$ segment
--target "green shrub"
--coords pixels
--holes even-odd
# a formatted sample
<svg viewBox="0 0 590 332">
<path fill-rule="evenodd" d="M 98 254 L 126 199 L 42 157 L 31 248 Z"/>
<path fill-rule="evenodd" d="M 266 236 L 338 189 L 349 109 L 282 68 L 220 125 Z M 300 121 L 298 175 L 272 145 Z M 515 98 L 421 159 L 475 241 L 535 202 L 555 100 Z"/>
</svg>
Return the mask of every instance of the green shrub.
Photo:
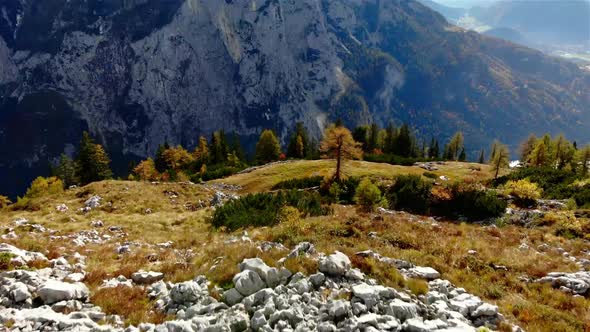
<svg viewBox="0 0 590 332">
<path fill-rule="evenodd" d="M 366 161 L 380 163 L 386 163 L 394 165 L 411 166 L 418 162 L 428 161 L 423 158 L 418 158 L 402 157 L 397 155 L 389 154 L 365 154 L 362 158 Z"/>
<path fill-rule="evenodd" d="M 308 177 L 296 179 L 291 179 L 279 182 L 272 187 L 272 190 L 289 189 L 306 189 L 315 187 L 319 187 L 324 179 L 322 176 L 314 176 L 312 177 Z"/>
<path fill-rule="evenodd" d="M 587 184 L 582 187 L 575 188 L 575 192 L 573 196 L 572 197 L 575 201 L 577 206 L 581 208 L 586 209 L 590 208 L 590 184 Z"/>
<path fill-rule="evenodd" d="M 427 181 L 423 180 L 421 176 L 415 175 L 403 175 L 396 178 L 394 184 L 387 190 L 386 197 L 389 202 L 390 209 L 409 211 L 415 213 L 428 213 L 431 200 L 432 183 Z"/>
<path fill-rule="evenodd" d="M 207 170 L 201 178 L 203 181 L 207 181 L 227 177 L 236 174 L 246 168 L 244 167 L 233 167 L 221 165 L 222 166 L 217 166 L 209 166 Z M 192 177 L 198 177 L 200 174 L 196 174 Z"/>
<path fill-rule="evenodd" d="M 250 226 L 256 227 L 276 225 L 284 217 L 281 212 L 285 206 L 295 207 L 300 212 L 302 216 L 313 216 L 326 215 L 330 213 L 330 209 L 322 206 L 320 194 L 316 193 L 297 191 L 293 190 L 288 192 L 250 194 L 242 197 L 236 200 L 230 201 L 223 206 L 216 209 L 211 220 L 212 225 L 217 228 L 224 227 L 231 231 Z"/>
<path fill-rule="evenodd" d="M 507 207 L 507 203 L 501 199 L 493 192 L 485 191 L 473 186 L 454 184 L 449 188 L 450 192 L 450 198 L 444 199 L 438 199 L 433 202 L 432 209 L 435 214 L 450 217 L 457 217 L 461 216 L 470 220 L 478 220 L 497 217 L 503 215 Z"/>
<path fill-rule="evenodd" d="M 13 255 L 9 253 L 0 253 L 0 271 L 6 271 L 12 269 L 11 259 L 13 258 Z"/>
<path fill-rule="evenodd" d="M 507 195 L 513 196 L 516 204 L 522 207 L 528 207 L 537 205 L 537 200 L 541 198 L 541 191 L 536 183 L 532 183 L 526 179 L 522 180 L 514 181 L 509 181 L 505 184 L 504 189 L 504 193 Z"/>
<path fill-rule="evenodd" d="M 561 170 L 549 167 L 544 167 L 540 168 L 526 168 L 520 169 L 505 176 L 499 178 L 492 183 L 496 185 L 501 185 L 505 184 L 509 181 L 516 181 L 526 179 L 533 183 L 535 183 L 542 189 L 545 198 L 554 199 L 566 199 L 571 197 L 575 193 L 573 187 L 571 186 L 575 181 L 580 179 L 580 175 L 568 170 Z"/>
<path fill-rule="evenodd" d="M 355 204 L 354 198 L 356 193 L 356 190 L 360 183 L 360 179 L 356 177 L 349 177 L 336 182 L 331 179 L 326 179 L 321 183 L 320 188 L 320 193 L 323 197 L 327 198 L 329 202 L 333 203 L 348 204 Z"/>
<path fill-rule="evenodd" d="M 360 206 L 362 210 L 369 212 L 373 211 L 379 205 L 384 203 L 381 191 L 379 189 L 375 184 L 373 184 L 369 178 L 364 178 L 360 183 L 356 190 L 356 193 L 354 199 L 356 203 Z"/>
</svg>

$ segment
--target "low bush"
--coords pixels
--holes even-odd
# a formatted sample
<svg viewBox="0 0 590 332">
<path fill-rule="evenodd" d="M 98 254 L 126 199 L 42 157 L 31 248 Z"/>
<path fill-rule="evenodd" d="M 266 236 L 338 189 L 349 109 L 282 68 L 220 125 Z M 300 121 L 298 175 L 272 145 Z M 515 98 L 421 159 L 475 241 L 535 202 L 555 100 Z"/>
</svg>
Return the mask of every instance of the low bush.
<svg viewBox="0 0 590 332">
<path fill-rule="evenodd" d="M 11 205 L 12 210 L 18 210 L 37 211 L 41 209 L 41 204 L 34 199 L 44 196 L 59 194 L 64 192 L 62 180 L 56 177 L 51 177 L 47 178 L 41 177 L 37 177 L 32 183 L 23 197 L 18 197 L 16 203 Z"/>
<path fill-rule="evenodd" d="M 315 176 L 311 177 L 308 177 L 296 179 L 291 179 L 279 182 L 272 187 L 272 190 L 291 189 L 306 189 L 320 186 L 325 179 L 321 176 Z"/>
<path fill-rule="evenodd" d="M 505 184 L 504 189 L 504 193 L 514 197 L 514 201 L 518 206 L 525 207 L 536 206 L 537 200 L 541 198 L 541 191 L 536 183 L 532 183 L 526 179 L 515 181 L 509 181 Z"/>
<path fill-rule="evenodd" d="M 0 253 L 0 271 L 6 271 L 12 269 L 12 266 L 11 261 L 13 257 L 13 255 L 9 253 Z"/>
<path fill-rule="evenodd" d="M 323 197 L 327 198 L 330 203 L 351 204 L 355 203 L 354 197 L 355 198 L 357 188 L 360 183 L 360 179 L 356 177 L 349 177 L 338 182 L 336 182 L 331 179 L 326 179 L 321 183 L 320 188 L 320 193 Z"/>
<path fill-rule="evenodd" d="M 433 201 L 432 210 L 434 214 L 449 217 L 463 217 L 472 220 L 478 220 L 497 217 L 503 215 L 507 207 L 507 203 L 501 199 L 493 192 L 485 191 L 473 185 L 469 185 L 453 184 L 448 190 L 448 196 L 443 198 L 438 198 Z"/>
<path fill-rule="evenodd" d="M 226 229 L 231 231 L 246 227 L 252 226 L 257 227 L 274 225 L 280 222 L 282 207 L 289 206 L 296 208 L 300 212 L 302 216 L 313 216 L 326 215 L 330 213 L 330 209 L 322 205 L 320 195 L 316 193 L 291 190 L 287 192 L 250 194 L 233 201 L 228 202 L 223 206 L 216 209 L 211 220 L 212 225 L 217 228 L 225 227 Z"/>
<path fill-rule="evenodd" d="M 367 212 L 372 212 L 378 205 L 384 205 L 388 202 L 382 197 L 382 194 L 378 187 L 374 184 L 372 182 L 369 178 L 364 178 L 360 183 L 356 190 L 356 193 L 354 197 L 355 202 L 361 207 L 361 209 Z"/>
<path fill-rule="evenodd" d="M 205 173 L 204 173 L 201 178 L 200 174 L 196 174 L 191 178 L 200 178 L 200 180 L 206 181 L 213 180 L 230 176 L 242 171 L 245 167 L 216 166 L 209 166 Z"/>
<path fill-rule="evenodd" d="M 425 295 L 428 293 L 429 289 L 428 283 L 424 280 L 416 279 L 410 279 L 406 281 L 406 285 L 409 290 L 414 294 L 419 295 Z"/>
<path fill-rule="evenodd" d="M 386 163 L 395 165 L 410 166 L 414 165 L 417 162 L 432 161 L 422 158 L 414 158 L 402 157 L 397 155 L 389 154 L 365 154 L 362 158 L 366 161 L 380 163 Z"/>
<path fill-rule="evenodd" d="M 568 170 L 561 170 L 549 167 L 526 168 L 520 169 L 505 176 L 499 178 L 493 181 L 493 185 L 503 185 L 510 181 L 515 181 L 527 179 L 529 181 L 537 184 L 539 188 L 543 191 L 544 197 L 552 199 L 566 199 L 571 197 L 574 193 L 574 188 L 571 186 L 575 181 L 580 179 L 580 175 Z"/>
<path fill-rule="evenodd" d="M 423 180 L 421 176 L 415 175 L 404 175 L 396 177 L 394 184 L 390 187 L 388 189 L 385 195 L 389 203 L 390 209 L 402 210 L 417 213 L 428 213 L 430 208 L 431 198 L 432 183 L 428 181 Z"/>
<path fill-rule="evenodd" d="M 586 236 L 590 231 L 590 223 L 586 220 L 576 218 L 573 212 L 569 211 L 564 211 L 560 212 L 551 212 L 545 215 L 543 219 L 544 223 L 550 225 L 556 225 L 555 233 L 556 235 L 568 238 L 582 238 Z"/>
<path fill-rule="evenodd" d="M 7 197 L 2 195 L 0 195 L 0 209 L 1 209 L 10 205 L 11 204 L 12 204 L 11 200 Z"/>
</svg>

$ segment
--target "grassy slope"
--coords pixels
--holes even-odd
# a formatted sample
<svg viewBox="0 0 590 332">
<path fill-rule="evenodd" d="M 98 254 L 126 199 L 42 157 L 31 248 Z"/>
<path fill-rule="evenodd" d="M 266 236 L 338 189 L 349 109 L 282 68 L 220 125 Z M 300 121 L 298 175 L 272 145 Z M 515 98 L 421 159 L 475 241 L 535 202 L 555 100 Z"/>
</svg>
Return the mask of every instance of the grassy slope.
<svg viewBox="0 0 590 332">
<path fill-rule="evenodd" d="M 576 257 L 584 257 L 582 251 L 590 249 L 590 245 L 580 240 L 569 240 L 554 236 L 549 228 L 528 229 L 512 226 L 496 228 L 440 222 L 435 225 L 430 218 L 409 215 L 381 216 L 359 213 L 352 207 L 336 206 L 334 215 L 302 220 L 293 224 L 284 224 L 271 228 L 249 229 L 252 240 L 280 241 L 289 247 L 300 241 L 312 241 L 322 251 L 340 250 L 352 255 L 357 250 L 372 249 L 385 255 L 407 259 L 418 265 L 431 266 L 441 271 L 443 277 L 491 302 L 498 304 L 506 317 L 529 331 L 582 331 L 590 329 L 590 300 L 575 299 L 549 287 L 526 283 L 520 280 L 521 276 L 539 277 L 550 271 L 576 271 L 576 266 L 554 249 L 542 253 L 517 249 L 523 241 L 533 248 L 544 242 L 555 248 L 561 247 Z M 253 245 L 245 243 L 229 244 L 223 242 L 233 235 L 212 231 L 206 221 L 211 212 L 209 208 L 192 211 L 186 210 L 185 203 L 208 202 L 214 190 L 206 186 L 185 184 L 156 184 L 121 181 L 106 181 L 38 200 L 43 209 L 34 212 L 6 211 L 0 212 L 0 229 L 13 226 L 13 220 L 21 216 L 55 230 L 62 235 L 90 229 L 90 220 L 101 220 L 108 226 L 121 226 L 128 235 L 124 238 L 113 238 L 105 244 L 77 247 L 69 240 L 49 240 L 46 234 L 30 233 L 18 230 L 19 239 L 5 241 L 26 249 L 46 252 L 50 258 L 79 252 L 88 256 L 87 281 L 94 293 L 93 301 L 112 313 L 124 314 L 131 323 L 147 320 L 158 322 L 166 317 L 150 313 L 150 301 L 141 301 L 142 292 L 121 293 L 117 296 L 97 289 L 103 279 L 123 275 L 127 276 L 141 268 L 162 271 L 170 282 L 186 280 L 198 274 L 205 274 L 220 285 L 225 285 L 237 271 L 237 263 L 246 257 L 259 256 L 272 266 L 285 252 L 260 253 Z M 318 174 L 327 175 L 332 173 L 333 161 L 301 161 L 261 168 L 253 172 L 215 181 L 243 185 L 245 192 L 266 190 L 281 180 Z M 423 169 L 362 162 L 347 163 L 347 174 L 388 178 L 401 173 L 421 174 Z M 486 165 L 479 171 L 471 171 L 468 164 L 453 163 L 442 167 L 436 174 L 464 180 L 471 178 L 484 179 L 491 176 Z M 174 240 L 174 250 L 143 246 L 133 247 L 131 254 L 120 256 L 114 252 L 118 244 L 127 240 L 154 244 Z M 103 196 L 103 207 L 86 214 L 78 212 L 86 198 L 94 194 Z M 286 262 L 287 267 L 293 270 L 312 271 L 318 267 L 313 262 L 303 259 Z M 66 203 L 70 209 L 65 213 L 56 212 L 55 205 Z M 494 270 L 491 264 L 505 265 L 509 271 Z M 151 262 L 146 256 L 155 253 L 161 262 Z M 369 232 L 377 232 L 379 238 L 368 237 Z M 113 235 L 107 229 L 97 229 L 102 233 Z M 477 250 L 476 256 L 467 254 L 470 249 Z M 387 274 L 373 271 L 378 278 Z M 149 207 L 154 213 L 144 213 Z M 178 196 L 171 199 L 171 192 Z"/>
<path fill-rule="evenodd" d="M 335 165 L 335 160 L 316 160 L 314 161 L 297 161 L 279 164 L 266 167 L 262 167 L 254 171 L 248 173 L 236 175 L 224 179 L 213 181 L 219 183 L 224 183 L 243 186 L 244 192 L 257 192 L 270 190 L 273 185 L 284 180 L 314 176 L 329 176 L 333 174 Z M 423 174 L 426 170 L 415 166 L 411 167 L 361 161 L 349 161 L 344 164 L 344 174 L 348 176 L 368 176 L 375 178 L 390 179 L 397 175 L 404 174 Z M 451 181 L 461 179 L 471 178 L 480 180 L 493 177 L 489 166 L 479 164 L 450 162 L 443 165 L 438 165 L 439 170 L 432 172 L 440 176 L 444 175 L 449 177 Z M 481 171 L 473 171 L 469 167 L 476 167 L 481 169 Z"/>
</svg>

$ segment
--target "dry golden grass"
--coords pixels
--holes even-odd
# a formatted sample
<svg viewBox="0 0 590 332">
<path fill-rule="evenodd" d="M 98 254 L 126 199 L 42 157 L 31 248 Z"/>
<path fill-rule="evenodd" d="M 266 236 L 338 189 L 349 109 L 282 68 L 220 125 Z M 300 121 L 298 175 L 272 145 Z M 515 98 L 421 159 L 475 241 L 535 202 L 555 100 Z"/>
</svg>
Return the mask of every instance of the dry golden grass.
<svg viewBox="0 0 590 332">
<path fill-rule="evenodd" d="M 418 265 L 431 266 L 442 273 L 442 277 L 492 303 L 496 303 L 507 318 L 520 325 L 527 331 L 583 331 L 590 326 L 590 299 L 576 299 L 546 285 L 531 284 L 520 280 L 520 276 L 539 277 L 553 271 L 573 272 L 578 270 L 577 266 L 555 250 L 540 254 L 534 250 L 522 251 L 517 248 L 525 241 L 532 249 L 545 242 L 554 248 L 561 247 L 576 256 L 583 257 L 582 249 L 590 249 L 590 244 L 581 240 L 569 240 L 551 235 L 553 230 L 547 228 L 529 229 L 512 226 L 496 228 L 465 224 L 441 223 L 433 224 L 430 219 L 413 216 L 385 216 L 376 219 L 371 215 L 358 215 L 354 207 L 336 207 L 334 216 L 319 217 L 302 220 L 299 232 L 294 232 L 293 228 L 282 225 L 268 230 L 264 238 L 268 240 L 280 239 L 290 245 L 303 241 L 311 241 L 321 251 L 341 250 L 353 258 L 353 264 L 368 274 L 393 287 L 406 287 L 418 292 L 424 291 L 420 282 L 401 280 L 386 267 L 379 266 L 376 262 L 354 257 L 355 252 L 370 249 L 386 256 L 408 260 Z M 377 232 L 379 236 L 375 239 L 368 236 L 368 232 Z M 476 254 L 468 254 L 468 250 L 476 250 Z M 503 265 L 509 270 L 496 269 Z"/>
<path fill-rule="evenodd" d="M 148 299 L 147 295 L 144 289 L 139 287 L 133 287 L 119 286 L 115 288 L 106 288 L 100 289 L 94 292 L 91 298 L 91 302 L 101 307 L 106 314 L 113 315 L 119 315 L 126 318 L 126 324 L 138 325 L 145 322 L 158 324 L 163 322 L 166 318 L 165 314 L 154 309 L 154 303 Z"/>
<path fill-rule="evenodd" d="M 590 249 L 588 242 L 554 236 L 552 226 L 530 229 L 508 226 L 498 228 L 440 222 L 435 226 L 429 218 L 406 215 L 381 216 L 359 213 L 353 207 L 335 206 L 333 215 L 286 222 L 271 228 L 248 229 L 254 241 L 279 241 L 289 248 L 302 241 L 311 241 L 322 252 L 338 250 L 350 255 L 355 266 L 386 284 L 400 288 L 409 288 L 419 293 L 425 291 L 423 282 L 403 279 L 399 272 L 376 262 L 355 257 L 354 252 L 371 249 L 383 255 L 408 260 L 419 265 L 430 266 L 440 271 L 443 277 L 490 302 L 497 304 L 506 317 L 529 331 L 590 331 L 590 300 L 575 299 L 545 285 L 529 284 L 522 281 L 520 276 L 539 277 L 551 271 L 577 271 L 577 267 L 557 252 L 519 251 L 518 246 L 525 241 L 532 249 L 543 243 L 562 248 L 575 256 L 582 257 L 581 251 Z M 208 202 L 214 191 L 204 186 L 173 183 L 155 184 L 123 181 L 106 181 L 38 199 L 40 210 L 32 212 L 3 210 L 0 214 L 0 228 L 14 227 L 13 221 L 20 216 L 59 232 L 55 235 L 67 235 L 90 229 L 91 220 L 102 220 L 106 226 L 95 230 L 110 235 L 117 235 L 106 230 L 110 226 L 121 226 L 127 235 L 123 238 L 114 238 L 103 244 L 92 244 L 77 248 L 71 240 L 50 241 L 46 234 L 31 233 L 17 229 L 18 239 L 4 241 L 28 250 L 43 252 L 50 258 L 65 256 L 69 259 L 76 251 L 88 257 L 86 282 L 90 286 L 94 300 L 108 312 L 123 314 L 130 323 L 142 320 L 158 322 L 166 317 L 152 313 L 151 304 L 137 288 L 117 296 L 98 289 L 103 280 L 123 275 L 127 277 L 139 269 L 164 272 L 166 281 L 176 282 L 188 280 L 200 274 L 206 275 L 213 283 L 225 288 L 232 287 L 231 280 L 238 269 L 237 265 L 245 258 L 259 257 L 272 267 L 287 253 L 276 250 L 266 253 L 260 252 L 253 243 L 226 244 L 232 234 L 214 231 L 207 222 L 212 210 L 208 208 L 193 211 L 186 208 L 185 203 L 195 204 L 200 200 Z M 244 186 L 244 192 L 269 190 L 277 182 L 291 178 L 331 174 L 334 166 L 332 160 L 300 161 L 263 168 L 253 172 L 216 181 Z M 405 167 L 356 161 L 346 164 L 346 174 L 357 176 L 369 176 L 386 180 L 398 174 L 423 174 L 425 170 L 415 167 Z M 482 170 L 472 170 L 474 165 L 465 163 L 448 163 L 434 173 L 449 176 L 452 180 L 477 181 L 489 179 L 491 175 L 487 165 L 475 165 Z M 286 260 L 285 266 L 294 272 L 300 271 L 308 274 L 317 270 L 317 262 L 306 258 Z M 172 249 L 133 245 L 130 254 L 118 255 L 115 250 L 119 242 L 134 241 L 150 245 L 170 241 L 174 242 Z M 86 214 L 77 212 L 87 198 L 96 194 L 103 197 L 103 206 Z M 56 212 L 55 206 L 63 202 L 71 209 L 65 213 Z M 508 271 L 494 269 L 495 265 L 505 265 Z M 369 237 L 368 232 L 377 232 L 378 238 Z M 476 250 L 478 254 L 470 255 L 468 250 Z"/>
<path fill-rule="evenodd" d="M 216 183 L 224 183 L 243 186 L 243 192 L 257 192 L 270 190 L 272 186 L 284 180 L 314 176 L 330 176 L 334 173 L 335 160 L 315 160 L 313 161 L 297 161 L 267 166 L 248 173 L 236 175 L 223 179 L 212 181 Z M 360 177 L 369 176 L 376 179 L 389 179 L 402 174 L 423 174 L 427 171 L 422 168 L 361 161 L 347 161 L 344 165 L 344 175 Z M 492 177 L 490 166 L 470 163 L 449 162 L 444 165 L 439 165 L 439 170 L 432 172 L 438 176 L 446 175 L 453 181 L 468 178 L 481 181 Z"/>
</svg>

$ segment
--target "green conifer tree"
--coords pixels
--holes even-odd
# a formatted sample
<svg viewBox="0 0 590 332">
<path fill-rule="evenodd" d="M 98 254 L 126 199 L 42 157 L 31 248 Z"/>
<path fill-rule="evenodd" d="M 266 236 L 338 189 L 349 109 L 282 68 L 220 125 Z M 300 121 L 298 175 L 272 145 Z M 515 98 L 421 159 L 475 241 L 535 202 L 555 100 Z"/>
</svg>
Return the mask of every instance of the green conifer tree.
<svg viewBox="0 0 590 332">
<path fill-rule="evenodd" d="M 87 132 L 84 132 L 80 143 L 78 155 L 76 161 L 76 174 L 78 174 L 81 184 L 84 185 L 92 182 L 105 180 L 112 177 L 112 172 L 109 165 L 110 164 L 110 160 L 103 147 L 99 144 L 95 144 L 93 140 Z"/>
<path fill-rule="evenodd" d="M 280 144 L 278 139 L 272 130 L 264 130 L 261 135 L 259 140 L 256 146 L 256 160 L 260 163 L 266 163 L 278 160 L 280 156 L 281 152 Z"/>
</svg>

